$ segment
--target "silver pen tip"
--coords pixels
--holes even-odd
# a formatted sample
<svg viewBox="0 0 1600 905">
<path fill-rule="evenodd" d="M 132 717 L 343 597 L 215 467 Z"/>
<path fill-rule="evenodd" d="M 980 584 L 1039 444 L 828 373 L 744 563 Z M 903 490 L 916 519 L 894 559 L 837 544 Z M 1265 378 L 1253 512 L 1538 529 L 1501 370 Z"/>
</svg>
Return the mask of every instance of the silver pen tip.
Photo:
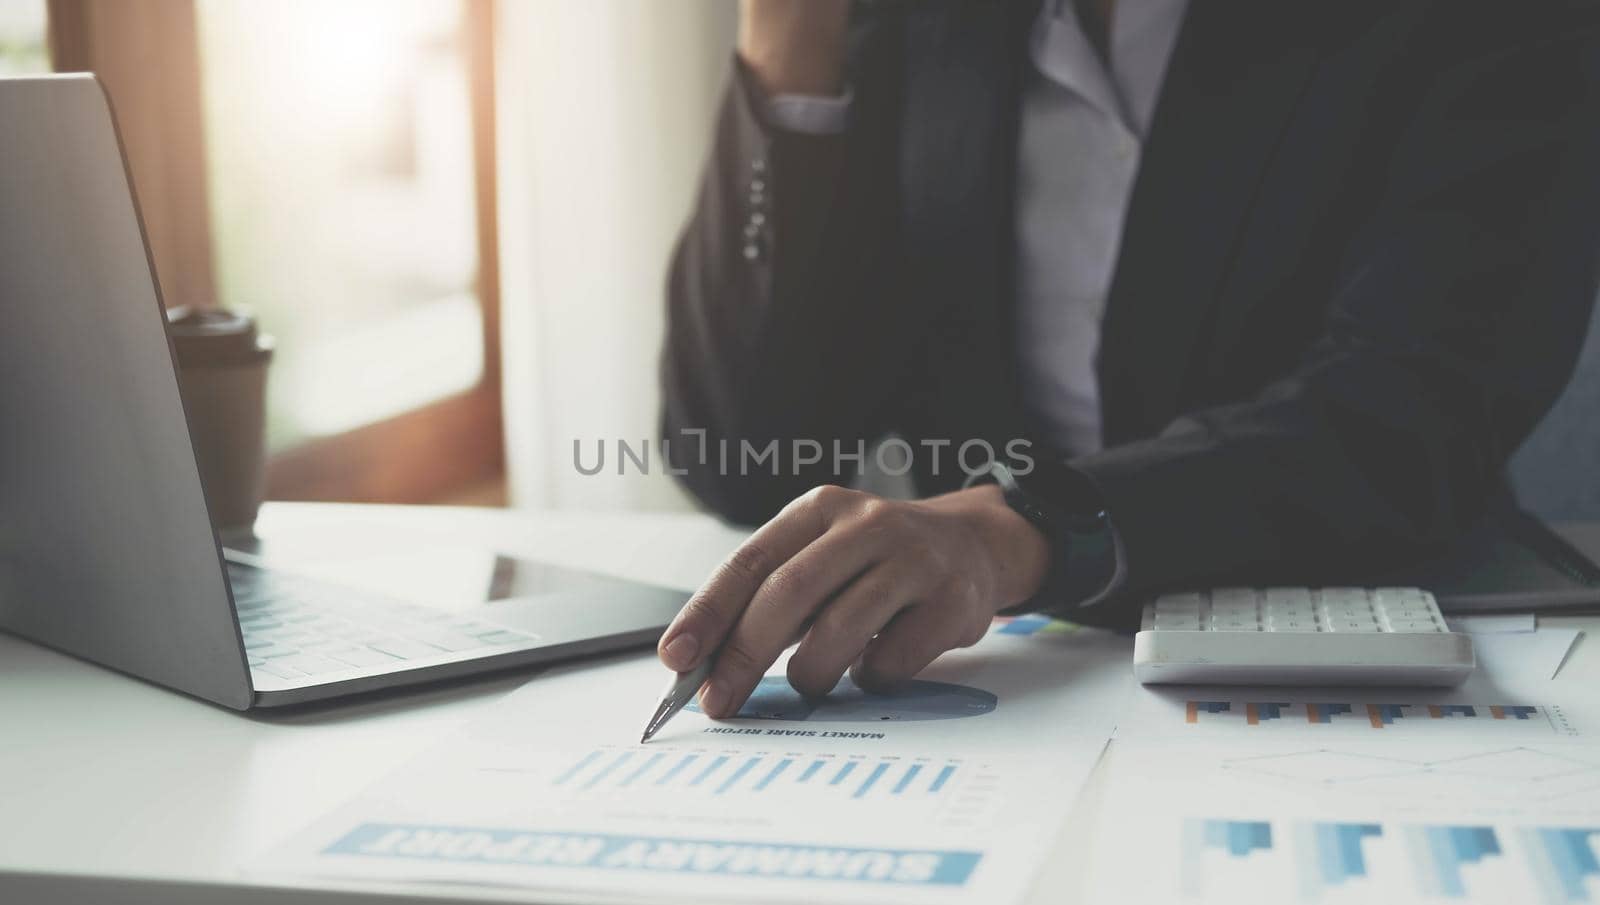
<svg viewBox="0 0 1600 905">
<path fill-rule="evenodd" d="M 674 711 L 673 702 L 670 698 L 661 703 L 649 721 L 642 735 L 640 745 L 648 742 L 668 720 Z"/>
</svg>

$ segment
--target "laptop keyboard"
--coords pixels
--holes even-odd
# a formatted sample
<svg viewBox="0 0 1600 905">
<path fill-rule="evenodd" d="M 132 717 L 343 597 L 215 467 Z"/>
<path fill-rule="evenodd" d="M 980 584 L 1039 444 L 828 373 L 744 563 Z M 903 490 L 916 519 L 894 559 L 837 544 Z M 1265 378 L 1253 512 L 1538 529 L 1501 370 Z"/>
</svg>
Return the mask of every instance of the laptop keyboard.
<svg viewBox="0 0 1600 905">
<path fill-rule="evenodd" d="M 395 666 L 410 661 L 496 648 L 522 647 L 539 640 L 537 636 L 474 620 L 450 612 L 364 593 L 347 587 L 230 562 L 227 566 L 250 669 L 284 679 Z"/>
</svg>

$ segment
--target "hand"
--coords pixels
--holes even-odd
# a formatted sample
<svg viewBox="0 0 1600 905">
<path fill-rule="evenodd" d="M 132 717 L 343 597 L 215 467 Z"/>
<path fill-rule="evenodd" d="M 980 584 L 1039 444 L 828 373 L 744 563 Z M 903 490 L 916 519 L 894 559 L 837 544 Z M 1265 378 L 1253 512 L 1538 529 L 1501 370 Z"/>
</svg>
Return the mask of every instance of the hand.
<svg viewBox="0 0 1600 905">
<path fill-rule="evenodd" d="M 948 649 L 970 646 L 984 636 L 996 611 L 1029 599 L 1042 582 L 1050 551 L 1043 535 L 1006 505 L 999 489 L 991 484 L 915 502 L 896 502 L 834 486 L 819 487 L 796 500 L 756 532 L 718 567 L 663 634 L 657 653 L 670 669 L 687 672 L 720 646 L 715 668 L 700 697 L 703 711 L 716 719 L 736 714 L 769 667 L 798 638 L 801 644 L 788 663 L 788 680 L 799 692 L 816 698 L 832 690 L 848 667 L 860 686 L 877 691 L 913 676 Z"/>
<path fill-rule="evenodd" d="M 849 13 L 850 0 L 742 0 L 737 45 L 739 54 L 768 95 L 786 94 L 837 95 L 842 89 L 845 36 Z"/>
</svg>

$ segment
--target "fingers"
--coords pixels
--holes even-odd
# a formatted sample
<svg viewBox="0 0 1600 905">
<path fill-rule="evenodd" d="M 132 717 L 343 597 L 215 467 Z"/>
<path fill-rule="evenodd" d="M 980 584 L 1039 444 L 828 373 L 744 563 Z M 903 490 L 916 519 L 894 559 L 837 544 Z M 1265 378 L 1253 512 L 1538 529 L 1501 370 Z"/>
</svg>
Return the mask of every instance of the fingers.
<svg viewBox="0 0 1600 905">
<path fill-rule="evenodd" d="M 666 667 L 682 673 L 695 667 L 722 642 L 762 583 L 775 570 L 825 531 L 836 510 L 846 504 L 841 495 L 853 494 L 841 487 L 818 488 L 793 502 L 737 548 L 696 592 L 665 631 L 658 644 L 658 654 Z"/>
<path fill-rule="evenodd" d="M 713 717 L 735 713 L 783 651 L 803 634 L 805 623 L 825 605 L 843 589 L 854 579 L 892 552 L 891 539 L 855 525 L 837 525 L 772 572 L 756 591 L 724 642 L 702 698 L 702 708 Z"/>
<path fill-rule="evenodd" d="M 959 613 L 955 608 L 930 605 L 918 605 L 902 611 L 867 644 L 860 658 L 851 669 L 852 678 L 859 687 L 872 692 L 887 691 L 912 678 L 948 650 L 967 644 L 963 627 L 957 620 Z"/>
<path fill-rule="evenodd" d="M 860 576 L 839 594 L 820 614 L 788 663 L 787 672 L 790 683 L 795 689 L 810 697 L 820 697 L 832 690 L 846 670 L 863 652 L 872 638 L 901 611 L 916 601 L 923 591 L 924 579 L 908 560 L 890 560 L 879 564 Z"/>
</svg>

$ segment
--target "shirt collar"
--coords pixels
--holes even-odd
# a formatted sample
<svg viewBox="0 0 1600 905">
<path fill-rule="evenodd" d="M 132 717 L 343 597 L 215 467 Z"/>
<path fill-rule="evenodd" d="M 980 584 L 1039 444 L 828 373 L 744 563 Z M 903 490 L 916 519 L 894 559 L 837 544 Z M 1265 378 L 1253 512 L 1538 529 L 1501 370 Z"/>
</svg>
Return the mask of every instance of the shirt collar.
<svg viewBox="0 0 1600 905">
<path fill-rule="evenodd" d="M 1045 76 L 1083 99 L 1086 103 L 1110 117 L 1135 136 L 1142 136 L 1148 125 L 1172 50 L 1186 13 L 1188 0 L 1118 0 L 1110 29 L 1111 64 L 1109 68 L 1084 31 L 1072 0 L 1050 0 L 1042 5 L 1031 34 L 1030 55 L 1035 67 Z"/>
<path fill-rule="evenodd" d="M 1044 5 L 1032 31 L 1030 50 L 1033 63 L 1044 75 L 1076 94 L 1104 114 L 1120 121 L 1122 106 L 1115 87 L 1099 53 L 1084 32 L 1070 0 L 1058 0 Z"/>
</svg>

